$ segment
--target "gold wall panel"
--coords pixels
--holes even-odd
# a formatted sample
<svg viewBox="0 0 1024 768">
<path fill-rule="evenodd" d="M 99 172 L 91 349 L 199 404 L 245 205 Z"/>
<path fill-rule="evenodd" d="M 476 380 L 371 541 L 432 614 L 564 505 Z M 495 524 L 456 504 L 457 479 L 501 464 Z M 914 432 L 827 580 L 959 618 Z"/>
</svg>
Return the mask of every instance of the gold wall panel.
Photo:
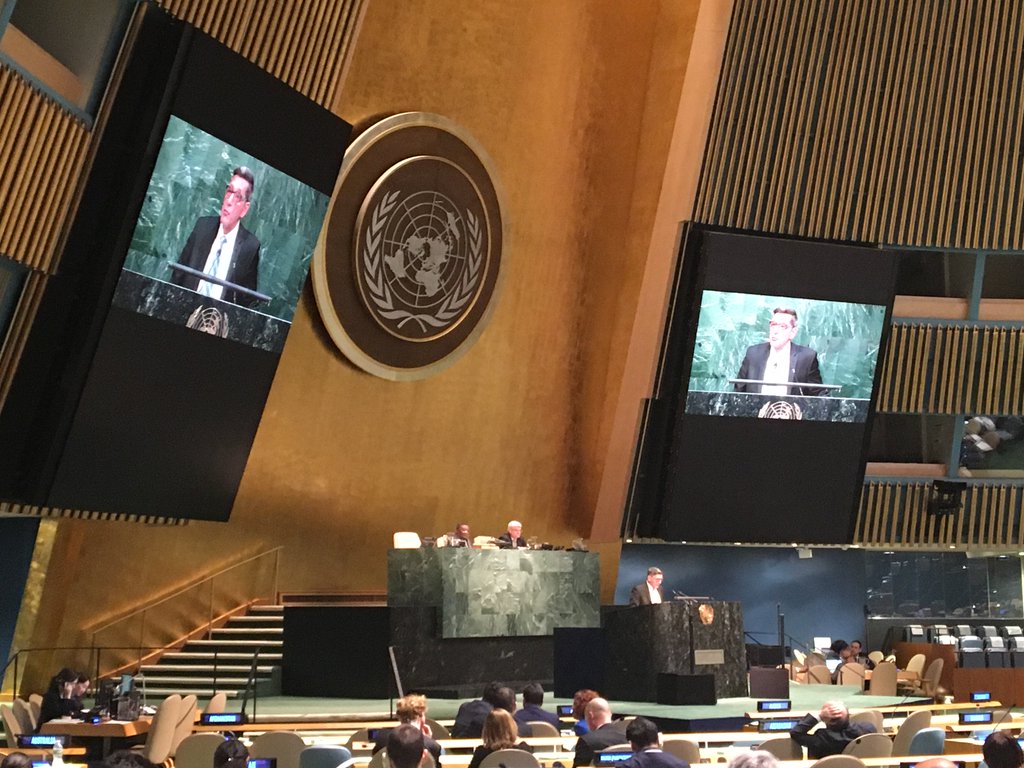
<svg viewBox="0 0 1024 768">
<path fill-rule="evenodd" d="M 82 124 L 32 86 L 16 72 L 0 63 L 0 253 L 33 269 L 50 272 L 54 269 L 65 216 L 81 171 L 89 134 Z"/>
<path fill-rule="evenodd" d="M 719 87 L 718 102 L 694 216 L 699 222 L 778 233 L 853 241 L 975 249 L 1024 249 L 1024 226 L 1017 212 L 1024 169 L 1018 161 L 1024 146 L 1024 112 L 1017 107 L 1024 69 L 1024 6 L 1000 0 L 803 0 L 737 0 Z"/>
<path fill-rule="evenodd" d="M 887 546 L 944 548 L 949 546 L 1003 549 L 1019 549 L 1024 543 L 1020 517 L 1024 488 L 1017 485 L 994 483 L 974 484 L 967 487 L 960 510 L 957 514 L 936 516 L 928 512 L 927 504 L 931 489 L 931 482 L 903 480 L 866 482 L 862 493 L 854 540 L 861 544 Z"/>
<path fill-rule="evenodd" d="M 939 414 L 1019 415 L 1024 412 L 1024 384 L 1021 373 L 1021 364 L 1024 359 L 1024 329 L 1011 327 L 898 323 L 893 324 L 889 350 L 883 365 L 877 405 L 879 411 Z"/>
<path fill-rule="evenodd" d="M 364 0 L 311 0 L 267 2 L 263 0 L 161 0 L 162 7 L 176 17 L 187 21 L 223 43 L 314 101 L 328 107 L 340 86 L 351 46 L 363 12 Z"/>
</svg>

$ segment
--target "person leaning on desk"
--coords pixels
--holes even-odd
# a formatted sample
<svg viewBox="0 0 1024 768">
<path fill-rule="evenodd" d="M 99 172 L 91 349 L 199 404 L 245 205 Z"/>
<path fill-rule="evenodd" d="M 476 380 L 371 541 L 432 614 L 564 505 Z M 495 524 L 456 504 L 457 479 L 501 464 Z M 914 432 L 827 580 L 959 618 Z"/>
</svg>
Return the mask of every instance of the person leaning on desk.
<svg viewBox="0 0 1024 768">
<path fill-rule="evenodd" d="M 87 674 L 74 671 L 69 668 L 63 668 L 51 681 L 50 685 L 43 697 L 40 709 L 40 714 L 37 729 L 50 720 L 71 717 L 81 719 L 83 707 L 81 698 L 89 687 L 90 679 Z"/>
</svg>

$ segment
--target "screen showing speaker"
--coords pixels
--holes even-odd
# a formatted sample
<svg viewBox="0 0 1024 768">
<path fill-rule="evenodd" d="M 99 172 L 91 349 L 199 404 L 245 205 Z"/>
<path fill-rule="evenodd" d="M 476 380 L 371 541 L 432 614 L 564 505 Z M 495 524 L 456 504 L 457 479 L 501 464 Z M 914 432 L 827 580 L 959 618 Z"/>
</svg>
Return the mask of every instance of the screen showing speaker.
<svg viewBox="0 0 1024 768">
<path fill-rule="evenodd" d="M 897 255 L 884 249 L 717 230 L 690 223 L 685 231 L 661 366 L 638 462 L 630 533 L 674 541 L 792 543 L 848 543 L 862 483 L 867 434 L 888 337 Z"/>
</svg>

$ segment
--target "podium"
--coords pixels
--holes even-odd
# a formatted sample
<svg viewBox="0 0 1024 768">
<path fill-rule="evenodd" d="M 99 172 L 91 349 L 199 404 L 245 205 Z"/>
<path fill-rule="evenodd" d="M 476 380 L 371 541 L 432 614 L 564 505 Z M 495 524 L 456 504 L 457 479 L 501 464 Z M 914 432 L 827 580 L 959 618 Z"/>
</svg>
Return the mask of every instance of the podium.
<svg viewBox="0 0 1024 768">
<path fill-rule="evenodd" d="M 719 698 L 747 696 L 747 674 L 741 603 L 724 601 L 688 599 L 653 605 L 617 609 L 605 616 L 604 637 L 606 646 L 605 693 L 611 700 L 682 702 L 690 696 L 703 696 L 710 691 L 712 678 L 714 694 Z"/>
<path fill-rule="evenodd" d="M 795 418 L 805 420 L 835 422 L 865 422 L 870 399 L 832 396 L 774 395 L 717 391 L 692 391 L 687 394 L 685 408 L 686 414 L 701 415 L 738 416 L 758 418 Z"/>
</svg>

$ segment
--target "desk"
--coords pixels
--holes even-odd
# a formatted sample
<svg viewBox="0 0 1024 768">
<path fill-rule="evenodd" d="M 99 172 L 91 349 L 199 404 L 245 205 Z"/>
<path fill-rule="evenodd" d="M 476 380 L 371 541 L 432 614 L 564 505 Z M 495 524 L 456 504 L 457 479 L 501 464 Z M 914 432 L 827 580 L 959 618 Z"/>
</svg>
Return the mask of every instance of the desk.
<svg viewBox="0 0 1024 768">
<path fill-rule="evenodd" d="M 146 734 L 149 729 L 151 718 L 144 717 L 134 721 L 127 721 L 109 720 L 98 723 L 92 723 L 74 720 L 57 719 L 46 722 L 40 727 L 39 732 L 43 734 L 65 735 L 84 740 L 101 740 L 102 757 L 110 754 L 113 740 L 123 741 L 127 739 Z"/>
</svg>

